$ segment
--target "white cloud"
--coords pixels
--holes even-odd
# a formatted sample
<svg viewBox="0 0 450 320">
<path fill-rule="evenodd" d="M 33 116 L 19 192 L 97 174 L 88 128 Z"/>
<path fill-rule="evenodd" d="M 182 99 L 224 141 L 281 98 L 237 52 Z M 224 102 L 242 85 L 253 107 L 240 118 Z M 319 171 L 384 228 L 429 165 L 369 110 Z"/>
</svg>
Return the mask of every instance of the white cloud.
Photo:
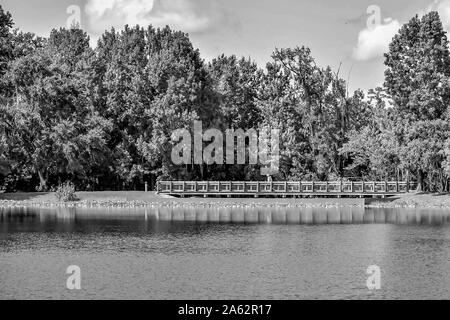
<svg viewBox="0 0 450 320">
<path fill-rule="evenodd" d="M 388 18 L 384 20 L 384 24 L 380 24 L 373 28 L 366 28 L 359 33 L 357 46 L 353 49 L 353 58 L 357 60 L 368 60 L 382 56 L 382 54 L 388 51 L 388 47 L 393 37 L 401 27 L 401 22 Z M 450 0 L 435 0 L 426 8 L 417 12 L 419 16 L 421 16 L 431 11 L 438 11 L 442 21 L 444 29 L 448 32 L 450 32 Z"/>
<path fill-rule="evenodd" d="M 444 29 L 446 29 L 446 31 L 450 31 L 450 0 L 444 0 L 442 1 L 436 1 L 428 7 L 425 13 L 433 10 L 438 12 L 441 18 L 443 25 Z"/>
<path fill-rule="evenodd" d="M 385 24 L 380 24 L 372 28 L 367 28 L 363 30 L 359 33 L 357 46 L 353 49 L 353 57 L 354 59 L 363 61 L 373 59 L 381 56 L 388 51 L 389 45 L 393 37 L 397 33 L 401 26 L 399 20 L 385 19 Z"/>
<path fill-rule="evenodd" d="M 105 30 L 109 29 L 113 26 L 119 29 L 123 28 L 124 24 L 134 25 L 138 24 L 142 26 L 152 25 L 156 27 L 163 27 L 167 25 L 174 29 L 192 33 L 204 31 L 222 20 L 223 16 L 217 4 L 217 1 L 205 0 L 97 0 L 88 0 L 85 9 L 89 19 L 91 30 L 97 33 L 101 33 Z"/>
</svg>

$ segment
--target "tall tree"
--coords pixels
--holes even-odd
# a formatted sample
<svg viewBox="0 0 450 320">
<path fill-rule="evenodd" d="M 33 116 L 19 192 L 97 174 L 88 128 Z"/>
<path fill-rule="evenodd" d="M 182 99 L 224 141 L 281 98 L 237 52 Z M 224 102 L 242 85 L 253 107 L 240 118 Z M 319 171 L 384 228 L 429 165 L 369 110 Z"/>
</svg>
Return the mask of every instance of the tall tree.
<svg viewBox="0 0 450 320">
<path fill-rule="evenodd" d="M 441 159 L 442 140 L 431 131 L 427 131 L 424 127 L 445 129 L 447 127 L 437 124 L 448 115 L 448 107 L 450 103 L 450 56 L 447 36 L 437 12 L 431 12 L 420 18 L 416 16 L 401 28 L 399 32 L 393 39 L 386 57 L 385 64 L 387 65 L 385 87 L 393 102 L 393 118 L 397 125 L 396 134 L 401 147 L 399 157 L 404 166 L 411 174 L 411 179 L 418 179 L 420 190 L 437 189 L 432 180 L 434 179 L 436 170 L 441 172 L 442 161 L 437 162 L 429 159 Z M 428 135 L 437 138 L 436 144 L 431 145 Z M 442 185 L 442 177 L 438 182 Z M 430 148 L 425 152 L 424 148 Z"/>
<path fill-rule="evenodd" d="M 213 109 L 208 92 L 208 84 L 207 73 L 202 59 L 198 50 L 194 48 L 187 34 L 174 31 L 167 27 L 163 29 L 148 27 L 146 34 L 148 40 L 147 53 L 149 58 L 146 71 L 153 96 L 149 110 L 145 113 L 151 120 L 151 139 L 140 139 L 139 148 L 145 159 L 153 165 L 153 174 L 162 177 L 178 179 L 182 177 L 194 179 L 203 175 L 203 166 L 175 166 L 171 160 L 171 152 L 173 144 L 171 140 L 172 133 L 176 130 L 185 128 L 192 131 L 194 120 L 203 120 L 205 127 L 211 122 Z"/>
<path fill-rule="evenodd" d="M 385 63 L 388 68 L 385 73 L 385 86 L 394 103 L 394 107 L 398 114 L 398 117 L 408 121 L 431 120 L 442 118 L 450 102 L 450 57 L 447 36 L 437 12 L 431 12 L 420 18 L 416 16 L 400 28 L 398 35 L 394 37 L 389 47 L 389 51 L 385 56 Z"/>
<path fill-rule="evenodd" d="M 254 129 L 257 131 L 262 121 L 262 116 L 257 105 L 257 98 L 262 72 L 255 63 L 249 59 L 243 58 L 238 59 L 236 56 L 230 56 L 220 55 L 209 63 L 207 67 L 215 109 L 210 111 L 216 111 L 215 115 L 210 112 L 213 121 L 209 121 L 214 127 L 224 132 L 229 129 L 248 131 Z M 239 180 L 258 179 L 259 166 L 255 165 L 249 164 L 249 141 L 246 141 L 247 155 L 247 165 L 242 165 L 236 164 L 232 166 L 228 165 L 212 166 L 209 169 L 211 179 L 219 180 L 224 179 Z M 227 147 L 224 140 L 223 151 Z M 235 156 L 235 163 L 237 163 L 237 153 Z"/>
<path fill-rule="evenodd" d="M 105 145 L 105 139 L 108 123 L 92 107 L 92 91 L 90 82 L 93 53 L 89 46 L 89 37 L 79 29 L 59 29 L 52 32 L 44 47 L 30 54 L 17 59 L 13 62 L 8 74 L 14 88 L 15 98 L 8 110 L 13 114 L 15 129 L 14 135 L 19 135 L 24 156 L 24 167 L 30 166 L 40 179 L 39 190 L 48 190 L 50 181 L 57 184 L 60 179 L 68 178 L 83 181 L 85 185 L 91 182 L 93 172 L 99 169 L 107 152 Z"/>
<path fill-rule="evenodd" d="M 281 160 L 281 179 L 326 179 L 340 177 L 343 173 L 345 160 L 339 151 L 348 138 L 348 133 L 353 129 L 363 126 L 366 110 L 362 92 L 358 91 L 352 96 L 348 96 L 346 83 L 328 67 L 323 69 L 317 65 L 308 48 L 304 47 L 298 48 L 277 50 L 273 55 L 273 61 L 267 65 L 267 71 L 262 89 L 260 103 L 265 125 L 274 128 L 279 128 L 282 133 Z"/>
<path fill-rule="evenodd" d="M 110 182 L 117 184 L 125 184 L 130 187 L 139 182 L 143 182 L 143 178 L 150 168 L 139 153 L 137 143 L 140 135 L 147 135 L 149 131 L 148 124 L 149 120 L 145 113 L 149 107 L 152 93 L 145 70 L 147 63 L 145 30 L 138 26 L 132 28 L 127 26 L 119 33 L 113 30 L 104 33 L 97 47 L 96 73 L 96 91 L 98 95 L 96 101 L 96 109 L 113 123 L 113 130 L 108 144 L 113 154 L 113 160 L 111 164 L 116 179 Z"/>
<path fill-rule="evenodd" d="M 12 58 L 12 54 L 13 50 L 11 37 L 12 38 L 11 30 L 14 24 L 10 13 L 4 10 L 0 4 L 0 77 L 3 75 L 6 69 L 6 66 Z"/>
</svg>

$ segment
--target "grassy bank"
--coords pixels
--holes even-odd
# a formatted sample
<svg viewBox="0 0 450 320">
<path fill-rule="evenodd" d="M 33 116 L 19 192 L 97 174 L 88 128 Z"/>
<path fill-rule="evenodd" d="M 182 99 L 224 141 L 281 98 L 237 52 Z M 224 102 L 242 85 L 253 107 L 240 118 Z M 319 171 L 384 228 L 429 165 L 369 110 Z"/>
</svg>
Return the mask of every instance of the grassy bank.
<svg viewBox="0 0 450 320">
<path fill-rule="evenodd" d="M 450 195 L 428 194 L 409 194 L 383 200 L 379 199 L 339 199 L 335 198 L 319 199 L 287 199 L 275 198 L 277 199 L 253 198 L 240 199 L 232 198 L 187 198 L 183 199 L 175 198 L 163 195 L 159 195 L 154 192 L 76 192 L 78 200 L 74 202 L 66 203 L 59 202 L 53 193 L 22 193 L 0 194 L 0 207 L 22 207 L 26 206 L 39 207 L 121 207 L 125 208 L 142 207 L 156 205 L 187 205 L 204 206 L 202 205 L 232 206 L 236 205 L 243 206 L 281 206 L 304 207 L 352 206 L 360 206 L 394 208 L 450 208 Z"/>
<path fill-rule="evenodd" d="M 157 195 L 156 192 L 119 192 L 107 191 L 105 192 L 76 192 L 76 196 L 80 202 L 87 201 L 147 201 L 159 199 L 166 199 L 168 198 L 162 195 Z M 15 201 L 32 202 L 38 203 L 41 202 L 51 202 L 56 203 L 58 201 L 54 193 L 8 193 L 4 194 L 0 194 L 0 201 L 5 200 Z"/>
<path fill-rule="evenodd" d="M 77 192 L 76 195 L 77 200 L 73 202 L 69 202 L 65 203 L 58 200 L 54 193 L 10 193 L 0 194 L 0 207 L 10 207 L 14 206 L 18 207 L 27 206 L 58 207 L 129 207 L 150 205 L 159 202 L 171 201 L 172 198 L 165 196 L 156 194 L 156 192 L 117 192 L 108 191 L 104 192 Z"/>
<path fill-rule="evenodd" d="M 364 199 L 290 199 L 238 198 L 176 198 L 168 196 L 156 194 L 155 192 L 76 192 L 78 200 L 74 202 L 64 203 L 59 202 L 53 193 L 26 193 L 0 194 L 0 207 L 21 207 L 25 206 L 44 207 L 119 207 L 127 208 L 142 207 L 156 205 L 172 205 L 217 206 L 281 206 L 316 207 L 339 206 L 364 206 Z"/>
<path fill-rule="evenodd" d="M 398 208 L 446 208 L 450 209 L 450 194 L 432 194 L 412 193 L 395 197 L 390 199 L 386 199 L 385 201 L 375 200 L 367 202 L 369 207 L 375 207 Z"/>
</svg>

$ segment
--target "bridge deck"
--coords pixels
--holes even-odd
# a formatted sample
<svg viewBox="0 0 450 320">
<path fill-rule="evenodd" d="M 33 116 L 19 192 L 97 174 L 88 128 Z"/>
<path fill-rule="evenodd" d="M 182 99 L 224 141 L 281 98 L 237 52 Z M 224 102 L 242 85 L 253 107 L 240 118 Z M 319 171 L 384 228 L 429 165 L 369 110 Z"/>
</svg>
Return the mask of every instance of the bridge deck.
<svg viewBox="0 0 450 320">
<path fill-rule="evenodd" d="M 190 196 L 218 197 L 222 196 L 235 197 L 295 197 L 299 196 L 304 197 L 319 197 L 323 196 L 332 197 L 382 197 L 391 196 L 408 193 L 416 187 L 415 183 L 407 182 L 302 182 L 208 182 L 162 181 L 157 183 L 157 193 L 175 196 Z"/>
</svg>

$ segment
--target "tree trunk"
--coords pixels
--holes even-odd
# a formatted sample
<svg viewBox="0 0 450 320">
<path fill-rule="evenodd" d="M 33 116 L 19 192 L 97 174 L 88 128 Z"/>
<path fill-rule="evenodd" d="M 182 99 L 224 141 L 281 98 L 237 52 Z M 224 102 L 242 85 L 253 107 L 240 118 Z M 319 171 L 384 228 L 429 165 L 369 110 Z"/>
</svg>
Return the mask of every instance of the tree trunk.
<svg viewBox="0 0 450 320">
<path fill-rule="evenodd" d="M 40 180 L 39 191 L 40 191 L 44 192 L 48 190 L 47 187 L 47 180 L 45 176 L 44 175 L 41 170 L 38 170 L 38 175 Z"/>
<path fill-rule="evenodd" d="M 424 172 L 421 170 L 419 170 L 418 173 L 418 190 L 416 191 L 421 192 L 425 191 L 424 180 Z"/>
</svg>

